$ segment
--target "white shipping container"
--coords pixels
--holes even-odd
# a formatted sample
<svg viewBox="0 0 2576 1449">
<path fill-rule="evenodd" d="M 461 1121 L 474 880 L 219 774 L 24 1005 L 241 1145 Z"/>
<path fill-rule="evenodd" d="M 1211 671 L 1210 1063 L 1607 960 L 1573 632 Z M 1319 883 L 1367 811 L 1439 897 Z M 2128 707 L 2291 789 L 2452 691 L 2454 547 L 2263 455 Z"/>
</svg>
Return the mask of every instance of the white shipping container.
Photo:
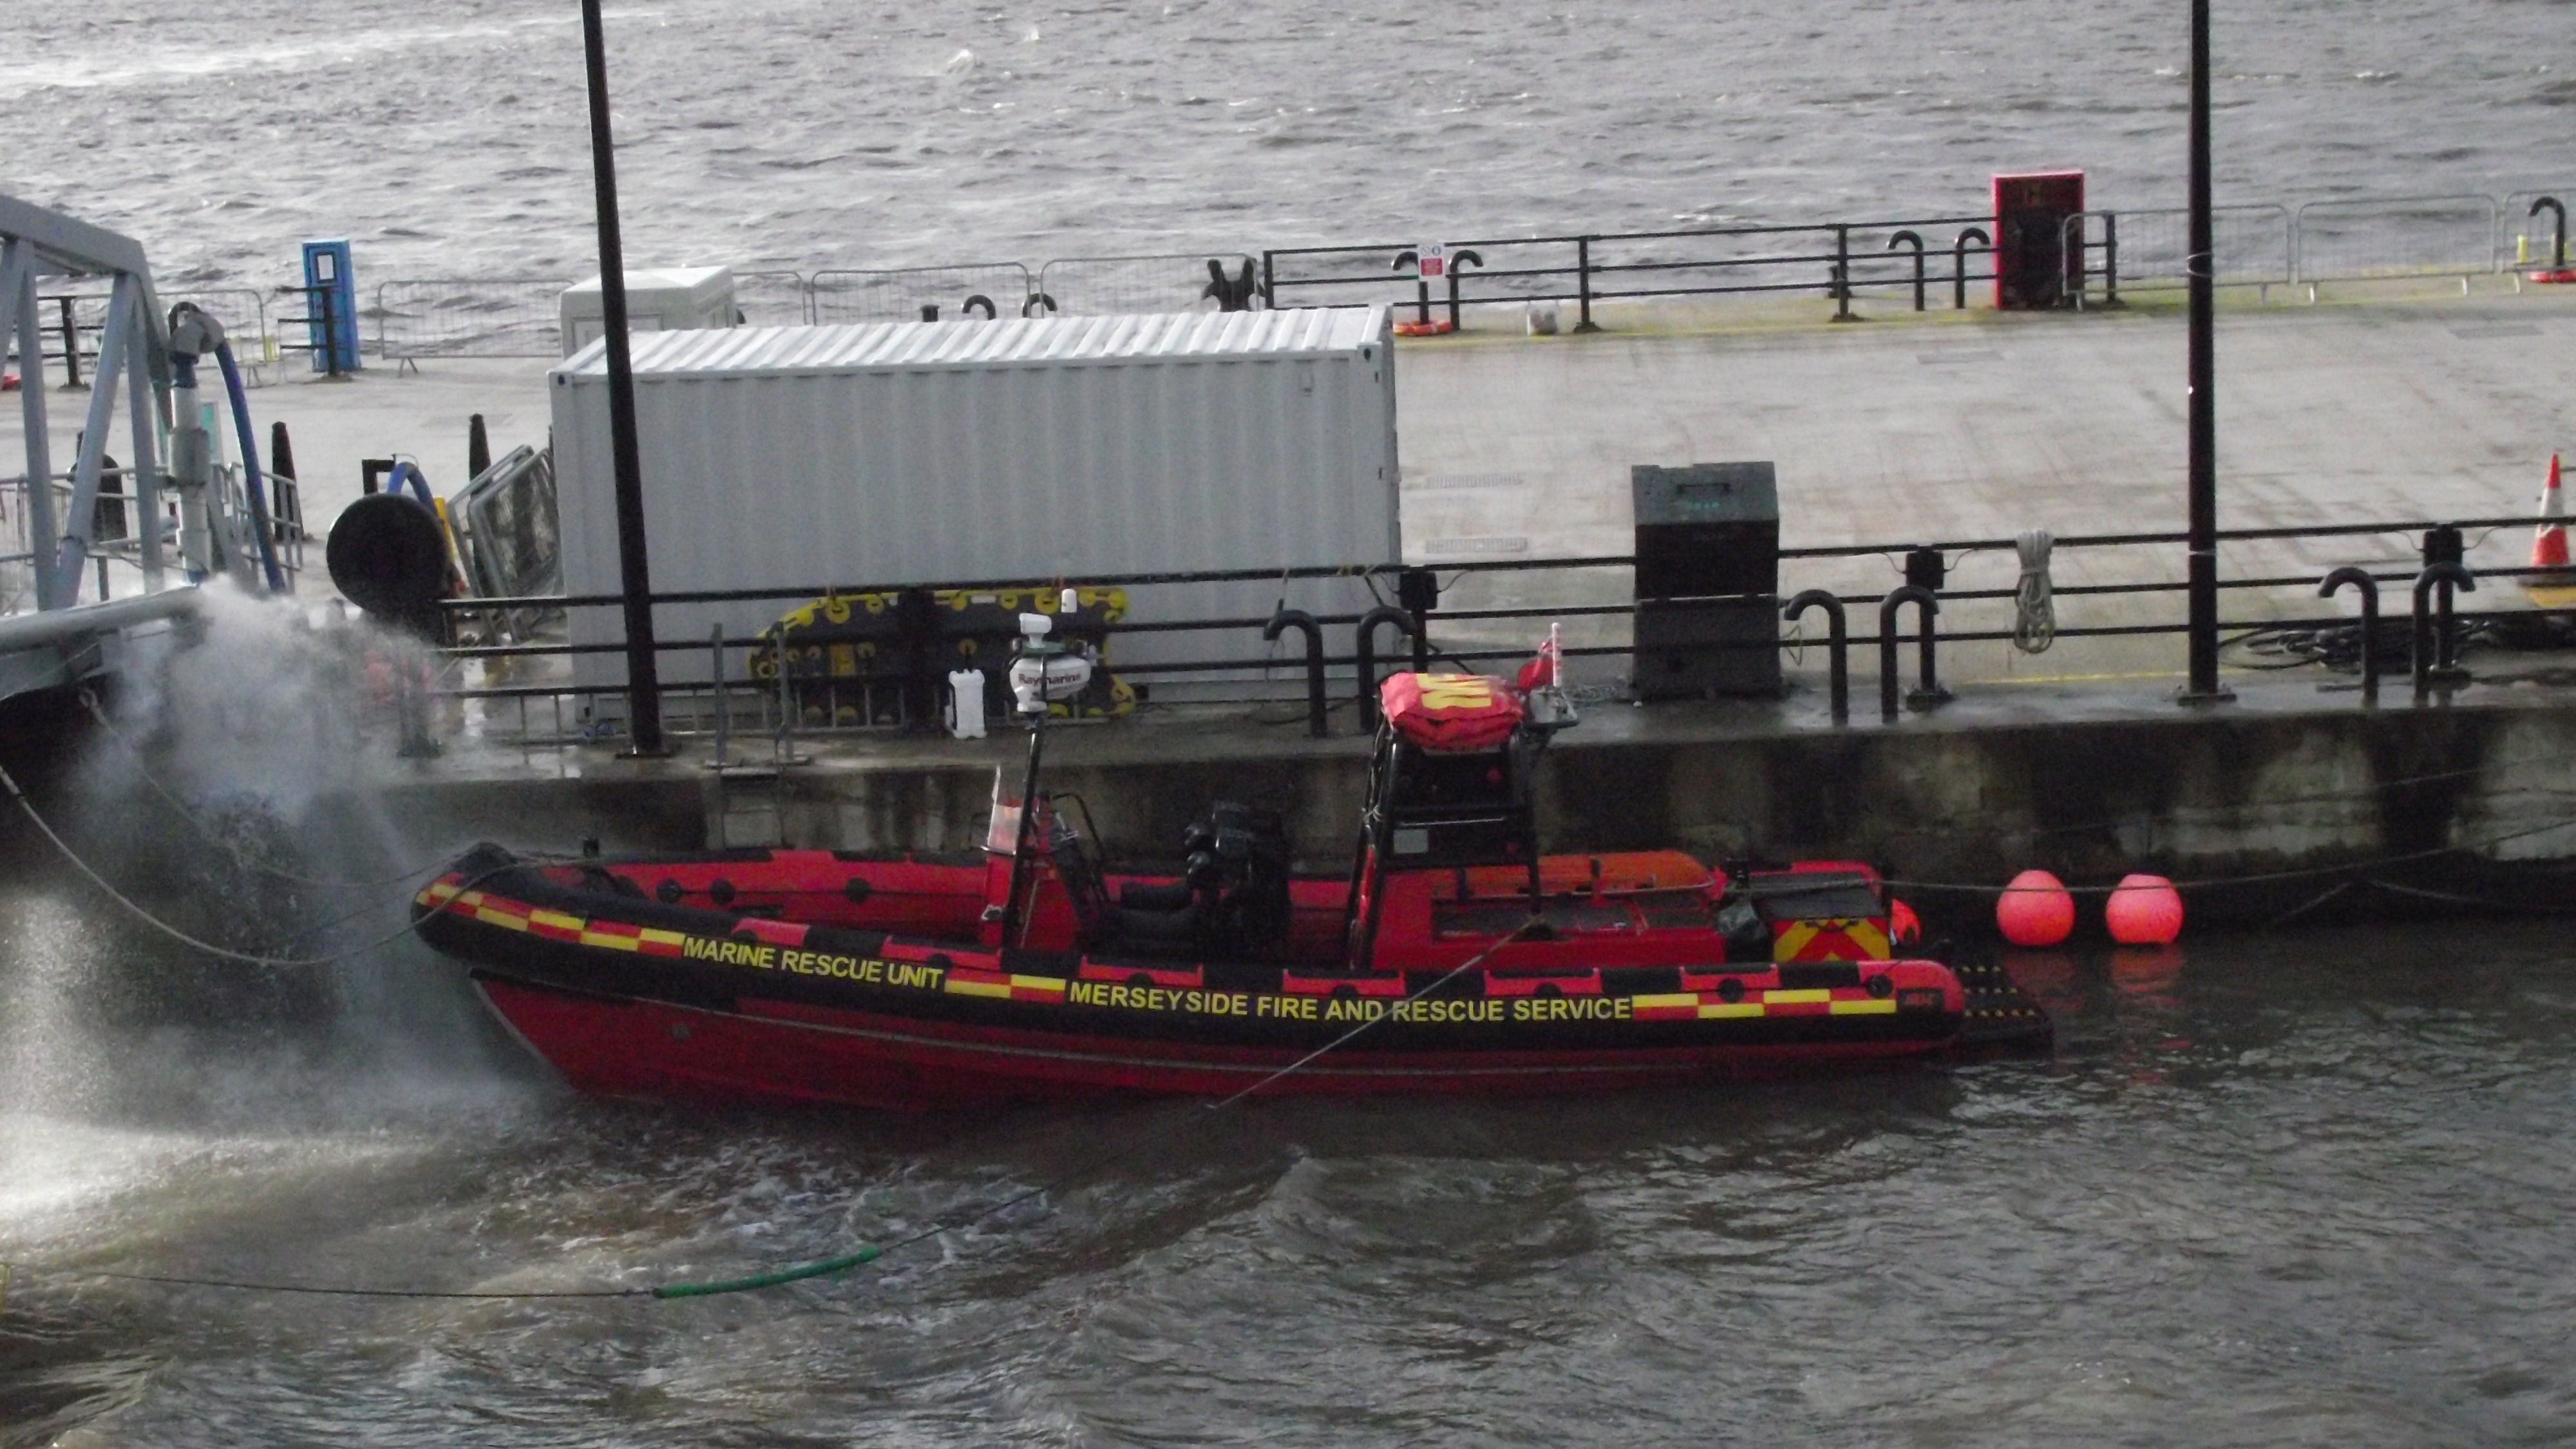
<svg viewBox="0 0 2576 1449">
<path fill-rule="evenodd" d="M 1390 314 L 1373 307 L 672 332 L 633 338 L 636 404 L 651 582 L 655 594 L 785 587 L 841 589 L 1397 562 L 1401 558 Z M 594 343 L 550 374 L 564 585 L 573 597 L 620 592 L 604 348 Z M 1372 600 L 1356 580 L 1131 588 L 1129 622 L 1267 617 L 1284 592 L 1291 607 L 1356 613 Z M 799 601 L 656 606 L 660 639 L 702 642 L 719 622 L 729 638 L 750 638 Z M 1112 666 L 1263 654 L 1256 632 L 1227 635 L 1150 633 L 1117 640 Z M 573 609 L 572 641 L 607 644 L 623 637 L 615 608 Z M 666 681 L 706 679 L 705 650 L 662 655 Z M 621 657 L 576 655 L 583 683 L 622 682 Z"/>
<path fill-rule="evenodd" d="M 729 267 L 635 270 L 624 274 L 629 334 L 671 329 L 729 328 L 737 324 L 733 278 Z M 574 284 L 559 295 L 559 338 L 568 359 L 603 336 L 605 307 L 601 278 L 595 275 Z"/>
</svg>

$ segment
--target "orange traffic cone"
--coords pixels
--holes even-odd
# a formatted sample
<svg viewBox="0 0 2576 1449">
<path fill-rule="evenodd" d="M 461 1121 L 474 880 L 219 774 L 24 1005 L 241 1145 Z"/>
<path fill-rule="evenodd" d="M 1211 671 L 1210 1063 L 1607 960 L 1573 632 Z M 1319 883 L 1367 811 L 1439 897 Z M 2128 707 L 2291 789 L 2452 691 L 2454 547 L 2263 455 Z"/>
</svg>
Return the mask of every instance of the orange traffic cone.
<svg viewBox="0 0 2576 1449">
<path fill-rule="evenodd" d="M 2559 456 L 2553 453 L 2539 505 L 2539 520 L 2532 549 L 2530 566 L 2535 569 L 2567 570 L 2570 560 L 2565 510 L 2561 490 L 2561 469 Z"/>
</svg>

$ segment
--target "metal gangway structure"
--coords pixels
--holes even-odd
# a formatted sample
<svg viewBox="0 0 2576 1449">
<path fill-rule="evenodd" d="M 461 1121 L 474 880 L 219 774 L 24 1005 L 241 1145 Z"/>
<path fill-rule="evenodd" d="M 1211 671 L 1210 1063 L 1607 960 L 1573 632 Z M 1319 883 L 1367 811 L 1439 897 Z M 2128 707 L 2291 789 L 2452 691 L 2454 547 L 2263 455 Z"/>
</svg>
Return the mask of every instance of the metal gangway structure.
<svg viewBox="0 0 2576 1449">
<path fill-rule="evenodd" d="M 0 339 L 17 353 L 24 462 L 13 502 L 24 520 L 24 549 L 0 555 L 0 569 L 24 566 L 35 609 L 0 618 L 0 699 L 70 684 L 114 668 L 126 631 L 195 609 L 198 582 L 223 572 L 254 593 L 288 588 L 261 494 L 256 453 L 235 365 L 219 324 L 185 302 L 165 314 L 140 242 L 57 211 L 0 194 Z M 68 473 L 57 474 L 49 425 L 38 290 L 42 278 L 106 280 L 110 288 L 85 419 Z M 198 403 L 195 364 L 212 353 L 225 377 L 243 448 L 239 487 L 214 463 L 213 410 Z M 110 600 L 102 561 L 95 599 L 83 600 L 86 566 L 103 546 L 130 560 L 141 574 L 142 593 Z M 132 524 L 119 539 L 100 539 L 102 481 L 117 473 L 130 482 L 122 500 Z M 106 453 L 121 393 L 125 403 L 132 462 L 115 470 Z M 185 581 L 169 580 L 166 553 L 175 532 Z M 175 531 L 165 519 L 171 496 L 179 504 Z"/>
</svg>

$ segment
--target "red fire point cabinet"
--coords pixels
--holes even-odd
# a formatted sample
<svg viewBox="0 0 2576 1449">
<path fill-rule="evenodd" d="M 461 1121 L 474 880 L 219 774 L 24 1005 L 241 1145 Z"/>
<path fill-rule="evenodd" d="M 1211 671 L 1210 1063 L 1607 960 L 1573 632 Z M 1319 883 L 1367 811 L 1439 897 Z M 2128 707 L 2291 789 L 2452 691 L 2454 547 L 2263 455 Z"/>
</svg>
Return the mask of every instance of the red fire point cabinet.
<svg viewBox="0 0 2576 1449">
<path fill-rule="evenodd" d="M 2037 310 L 2070 306 L 2082 288 L 2086 258 L 2079 237 L 2071 234 L 2068 221 L 2084 212 L 2084 174 L 2079 171 L 1994 175 L 1992 193 L 1995 222 L 1995 307 L 1999 310 Z"/>
</svg>

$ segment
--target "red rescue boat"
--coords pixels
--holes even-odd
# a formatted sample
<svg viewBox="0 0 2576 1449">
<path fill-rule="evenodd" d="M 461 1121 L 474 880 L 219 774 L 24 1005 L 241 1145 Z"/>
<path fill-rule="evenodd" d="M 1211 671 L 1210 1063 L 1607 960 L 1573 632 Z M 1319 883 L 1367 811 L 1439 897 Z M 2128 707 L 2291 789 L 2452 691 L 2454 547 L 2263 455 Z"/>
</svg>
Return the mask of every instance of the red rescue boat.
<svg viewBox="0 0 2576 1449">
<path fill-rule="evenodd" d="M 1403 674 L 1388 680 L 1355 863 L 1347 878 L 1296 877 L 1277 814 L 1221 802 L 1187 832 L 1180 875 L 1106 873 L 1073 818 L 1037 789 L 1044 704 L 1071 675 L 1033 636 L 1019 696 L 1038 705 L 1023 809 L 1000 798 L 981 859 L 874 858 L 831 851 L 755 850 L 547 865 L 479 846 L 415 899 L 421 937 L 471 965 L 480 993 L 517 1035 L 581 1089 L 606 1093 L 923 1109 L 1120 1092 L 1317 1094 L 1562 1092 L 1658 1085 L 2047 1042 L 2048 1022 L 2002 975 L 1893 956 L 1912 920 L 1867 866 L 1841 862 L 1712 869 L 1682 852 L 1539 856 L 1527 784 L 1539 752 L 1572 715 L 1552 688 L 1519 690 L 1486 676 Z"/>
</svg>

